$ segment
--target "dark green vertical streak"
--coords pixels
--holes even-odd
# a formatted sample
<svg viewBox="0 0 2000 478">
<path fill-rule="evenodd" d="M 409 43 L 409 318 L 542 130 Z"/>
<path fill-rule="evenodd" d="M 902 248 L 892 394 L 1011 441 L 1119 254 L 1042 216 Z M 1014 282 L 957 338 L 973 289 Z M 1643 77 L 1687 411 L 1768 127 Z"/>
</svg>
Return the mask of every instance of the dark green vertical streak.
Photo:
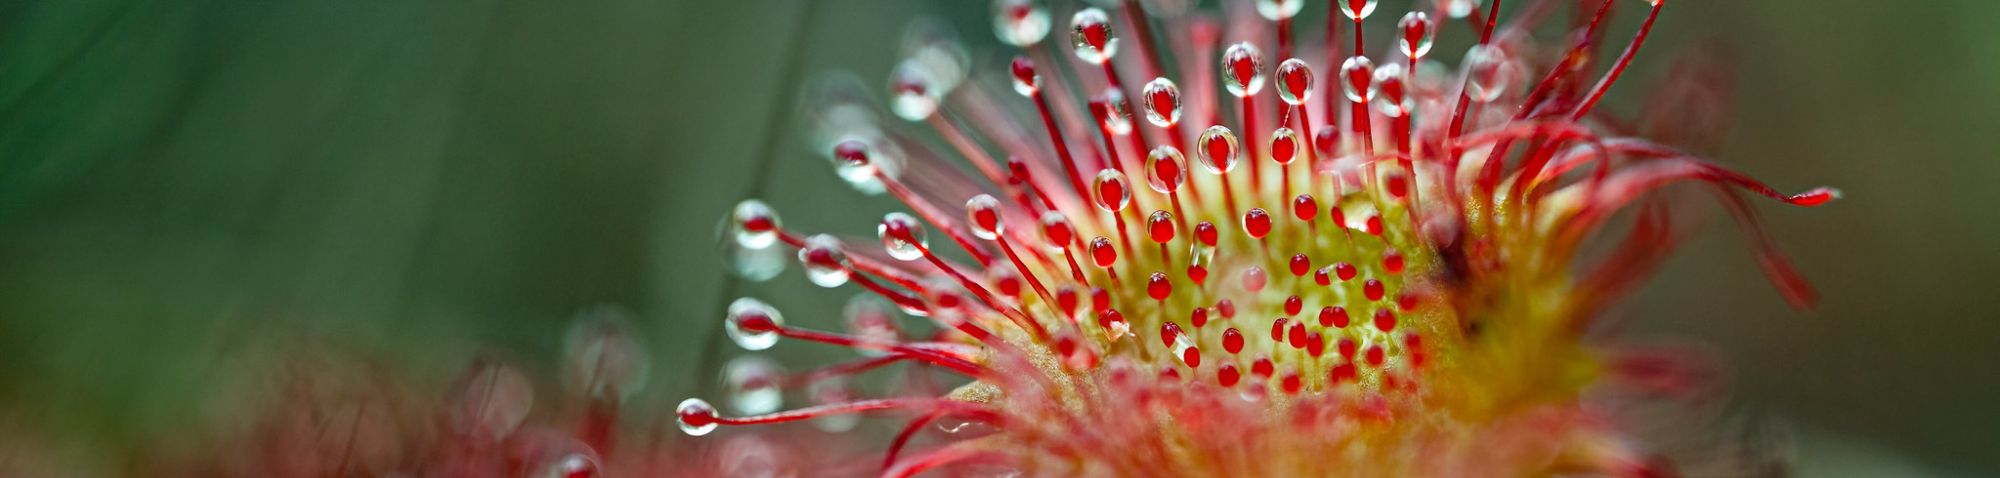
<svg viewBox="0 0 2000 478">
<path fill-rule="evenodd" d="M 83 40 L 78 42 L 53 66 L 43 74 L 36 77 L 21 93 L 6 101 L 4 108 L 0 108 L 0 125 L 13 125 L 33 98 L 43 97 L 48 94 L 50 89 L 59 84 L 59 80 L 77 67 L 88 54 L 98 48 L 113 31 L 135 11 L 140 9 L 145 4 L 136 2 L 127 5 L 92 28 Z"/>
<path fill-rule="evenodd" d="M 77 42 L 52 65 L 45 69 L 0 107 L 0 133 L 0 138 L 41 128 L 31 123 L 38 119 L 23 117 L 38 106 L 38 100 L 47 100 L 51 93 L 79 71 L 90 53 L 96 51 L 137 12 L 147 7 L 146 3 L 135 2 L 124 6 L 91 27 L 83 39 Z M 60 171 L 51 179 L 39 175 L 49 168 L 62 166 L 61 161 L 52 158 L 14 153 L 0 157 L 0 219 L 20 209 L 27 209 L 31 199 L 39 196 L 40 189 L 63 183 Z M 55 15 L 32 8 L 10 9 L 10 13 L 23 14 L 30 18 L 10 19 L 8 34 L 0 38 L 17 39 L 23 23 Z M 69 166 L 78 177 L 82 175 L 81 169 L 94 165 L 97 161 L 76 161 L 72 158 L 61 158 L 70 160 Z M 25 73 L 8 69 L 5 74 Z M 60 5 L 46 5 L 42 8 L 58 8 Z"/>
<path fill-rule="evenodd" d="M 766 191 L 778 153 L 776 149 L 782 141 L 777 137 L 792 116 L 785 114 L 786 109 L 797 108 L 797 100 L 801 87 L 796 81 L 804 64 L 815 17 L 814 12 L 822 2 L 804 1 L 805 10 L 799 17 L 788 52 L 783 64 L 780 77 L 794 81 L 781 87 L 778 100 L 773 103 L 764 129 L 771 138 L 761 144 L 749 187 L 741 197 L 757 197 Z M 696 368 L 698 390 L 705 390 L 715 380 L 725 343 L 730 341 L 720 338 L 723 320 L 706 320 L 706 330 L 702 334 L 702 348 Z M 725 271 L 721 278 L 723 284 L 712 306 L 708 308 L 707 317 L 722 317 L 729 302 L 736 298 L 743 280 L 731 271 Z"/>
</svg>

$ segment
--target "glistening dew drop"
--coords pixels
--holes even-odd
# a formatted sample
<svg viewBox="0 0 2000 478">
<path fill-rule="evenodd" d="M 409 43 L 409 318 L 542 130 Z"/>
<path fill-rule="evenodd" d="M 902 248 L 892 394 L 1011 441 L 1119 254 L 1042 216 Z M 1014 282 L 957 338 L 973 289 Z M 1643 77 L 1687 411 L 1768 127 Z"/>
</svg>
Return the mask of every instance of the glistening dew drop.
<svg viewBox="0 0 2000 478">
<path fill-rule="evenodd" d="M 1608 308 L 1643 280 L 1680 238 L 1672 218 L 1684 206 L 1654 192 L 1682 183 L 1707 187 L 1748 230 L 1762 266 L 1783 297 L 1803 309 L 1814 293 L 1764 237 L 1747 196 L 1810 208 L 1839 196 L 1827 187 L 1789 195 L 1725 167 L 1632 134 L 1634 121 L 1596 108 L 1642 47 L 1665 2 L 1642 2 L 1648 15 L 1615 58 L 1594 55 L 1596 44 L 1616 44 L 1607 1 L 1529 3 L 1517 22 L 1500 22 L 1503 1 L 1426 1 L 1388 25 L 1370 25 L 1377 1 L 1332 0 L 1322 44 L 1300 44 L 1293 28 L 1304 2 L 1226 3 L 1218 13 L 1130 0 L 1097 6 L 1001 0 L 992 9 L 999 42 L 1022 51 L 1010 62 L 971 66 L 975 80 L 941 88 L 923 61 L 897 63 L 884 106 L 908 123 L 879 123 L 872 114 L 838 128 L 893 132 L 823 146 L 848 183 L 878 186 L 908 208 L 882 216 L 872 238 L 842 238 L 785 227 L 772 207 L 752 198 L 736 208 L 725 234 L 734 249 L 794 249 L 811 283 L 829 287 L 857 285 L 876 302 L 866 323 L 838 333 L 788 325 L 770 304 L 745 298 L 729 306 L 724 329 L 746 351 L 810 341 L 863 351 L 855 363 L 826 366 L 830 377 L 860 374 L 893 363 L 957 377 L 949 393 L 843 397 L 785 411 L 770 411 L 775 389 L 799 390 L 766 360 L 731 366 L 728 382 L 736 415 L 691 398 L 676 410 L 682 430 L 700 436 L 729 428 L 869 413 L 905 417 L 870 472 L 895 477 L 947 469 L 1045 476 L 1508 476 L 1561 474 L 1674 475 L 1675 458 L 1650 448 L 1591 402 L 1591 391 L 1632 381 L 1647 368 L 1590 332 Z M 1573 31 L 1548 44 L 1534 39 L 1558 3 L 1575 6 Z M 1477 42 L 1457 57 L 1435 51 L 1454 24 Z M 1052 11 L 1071 11 L 1068 41 L 1047 39 Z M 918 317 L 943 331 L 930 337 L 902 333 L 896 322 Z M 1363 41 L 1377 27 L 1393 41 L 1372 51 Z M 1609 253 L 1579 253 L 1600 242 Z"/>
</svg>

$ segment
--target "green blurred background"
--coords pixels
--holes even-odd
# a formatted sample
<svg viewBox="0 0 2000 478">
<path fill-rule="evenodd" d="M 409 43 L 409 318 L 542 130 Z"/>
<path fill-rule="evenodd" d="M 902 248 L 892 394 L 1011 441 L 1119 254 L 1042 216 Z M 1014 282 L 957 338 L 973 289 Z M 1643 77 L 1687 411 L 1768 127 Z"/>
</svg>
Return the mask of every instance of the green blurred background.
<svg viewBox="0 0 2000 478">
<path fill-rule="evenodd" d="M 850 291 L 814 289 L 791 270 L 768 285 L 728 281 L 714 246 L 717 221 L 738 198 L 761 196 L 803 228 L 863 234 L 890 204 L 852 192 L 801 144 L 793 106 L 800 83 L 822 69 L 851 68 L 876 86 L 896 59 L 900 27 L 918 14 L 939 14 L 966 35 L 981 69 L 1010 56 L 992 40 L 986 2 L 750 0 L 447 1 L 0 0 L 0 419 L 26 417 L 73 440 L 112 451 L 184 427 L 246 330 L 307 330 L 449 373 L 469 349 L 491 346 L 532 362 L 553 363 L 568 316 L 585 305 L 614 302 L 636 309 L 657 363 L 646 399 L 666 403 L 710 387 L 719 322 L 725 298 L 748 293 L 768 298 L 798 324 L 833 326 Z M 1719 159 L 1789 190 L 1828 183 L 1845 189 L 1848 199 L 1814 211 L 1762 206 L 1777 235 L 1826 296 L 1817 313 L 1794 313 L 1765 285 L 1732 227 L 1715 219 L 1622 314 L 1634 316 L 1644 334 L 1691 337 L 1718 346 L 1741 400 L 1800 428 L 1808 469 L 1868 474 L 1867 463 L 1932 473 L 2000 474 L 2000 236 L 2000 119 L 2000 3 L 1982 0 L 1675 0 L 1614 108 L 1628 105 L 1665 70 L 1675 48 L 1717 38 L 1740 58 L 1734 129 Z M 1404 12 L 1406 1 L 1384 1 L 1384 12 Z M 1305 12 L 1315 25 L 1323 4 Z"/>
</svg>

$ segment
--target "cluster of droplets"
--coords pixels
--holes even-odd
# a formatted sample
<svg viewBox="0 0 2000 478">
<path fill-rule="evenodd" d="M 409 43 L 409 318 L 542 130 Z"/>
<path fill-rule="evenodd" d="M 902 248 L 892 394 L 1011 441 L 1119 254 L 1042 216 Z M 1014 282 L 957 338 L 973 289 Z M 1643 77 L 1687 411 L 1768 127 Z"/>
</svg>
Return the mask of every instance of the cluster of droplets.
<svg viewBox="0 0 2000 478">
<path fill-rule="evenodd" d="M 748 297 L 730 304 L 724 324 L 729 337 L 745 350 L 766 350 L 785 337 L 862 350 L 865 360 L 792 375 L 762 358 L 739 359 L 724 370 L 735 418 L 693 398 L 677 408 L 683 431 L 698 435 L 729 425 L 809 419 L 851 427 L 851 413 L 886 410 L 1039 420 L 1063 409 L 947 399 L 856 399 L 842 377 L 898 360 L 944 369 L 1003 390 L 1022 372 L 1057 381 L 1090 380 L 1095 367 L 1157 366 L 1165 383 L 1203 383 L 1254 400 L 1268 392 L 1352 397 L 1419 396 L 1436 357 L 1453 351 L 1465 328 L 1449 297 L 1465 273 L 1464 249 L 1441 250 L 1438 235 L 1497 231 L 1499 219 L 1476 214 L 1494 194 L 1484 169 L 1478 183 L 1456 179 L 1459 160 L 1479 153 L 1506 158 L 1510 122 L 1542 114 L 1546 84 L 1525 96 L 1521 38 L 1496 39 L 1491 22 L 1468 21 L 1481 38 L 1460 61 L 1456 83 L 1428 61 L 1439 29 L 1431 14 L 1466 19 L 1480 3 L 1470 0 L 1442 0 L 1395 22 L 1393 54 L 1381 61 L 1362 54 L 1334 58 L 1331 79 L 1319 84 L 1310 60 L 1289 56 L 1271 66 L 1255 41 L 1222 45 L 1210 24 L 1192 21 L 1201 43 L 1183 49 L 1213 53 L 1219 68 L 1184 79 L 1225 92 L 1189 91 L 1160 69 L 1148 18 L 1125 1 L 1125 24 L 1140 30 L 1121 55 L 1120 19 L 1103 9 L 1085 6 L 1070 16 L 1068 45 L 1079 81 L 1070 82 L 1050 56 L 1051 10 L 1032 0 L 994 1 L 994 32 L 1003 43 L 1030 51 L 1006 65 L 1006 82 L 1037 111 L 1047 144 L 989 122 L 1013 118 L 982 88 L 967 81 L 963 50 L 937 33 L 920 35 L 890 74 L 889 108 L 897 117 L 933 127 L 986 181 L 975 185 L 954 168 L 909 161 L 904 151 L 930 149 L 882 132 L 871 115 L 845 112 L 851 101 L 819 105 L 813 146 L 828 153 L 839 175 L 865 193 L 891 193 L 912 211 L 888 213 L 875 225 L 880 253 L 858 251 L 836 236 L 787 231 L 769 206 L 752 199 L 737 206 L 729 225 L 734 261 L 754 280 L 775 275 L 765 250 L 794 249 L 809 282 L 825 287 L 858 285 L 869 292 L 848 308 L 844 334 L 787 326 L 774 307 Z M 1279 55 L 1294 56 L 1289 27 L 1304 0 L 1258 0 L 1255 12 L 1277 25 Z M 1363 51 L 1361 28 L 1378 7 L 1373 0 L 1333 0 L 1333 5 L 1355 30 L 1355 46 L 1339 50 L 1331 18 L 1325 52 Z M 1561 105 L 1583 116 L 1646 37 L 1644 29 L 1588 98 Z M 894 313 L 928 318 L 945 332 L 927 339 L 905 336 Z M 810 408 L 779 413 L 784 389 L 804 385 L 814 400 Z M 932 231 L 972 262 L 933 251 Z M 1149 76 L 1128 95 L 1119 70 Z M 1275 95 L 1276 123 L 1256 110 Z M 1541 174 L 1539 159 L 1527 159 L 1517 174 Z M 1782 199 L 1804 206 L 1824 201 L 1803 194 Z M 1057 358 L 1055 368 L 1028 366 L 1041 355 Z M 1481 134 L 1471 146 L 1459 143 L 1468 129 Z M 1185 11 L 1185 7 L 1152 2 L 1157 11 Z M 1760 183 L 1723 179 L 1755 191 Z M 828 118 L 858 119 L 860 124 L 836 124 Z M 1146 121 L 1133 122 L 1134 100 Z M 1564 61 L 1578 63 L 1579 46 Z"/>
<path fill-rule="evenodd" d="M 1262 206 L 1235 213 L 1237 194 L 1227 191 L 1227 208 L 1210 200 L 1185 209 L 1179 194 L 1190 185 L 1188 158 L 1172 144 L 1149 148 L 1138 165 L 1150 190 L 1170 197 L 1173 211 L 1158 209 L 1134 221 L 1161 250 L 1158 264 L 1134 251 L 1123 216 L 1135 210 L 1135 190 L 1124 169 L 1113 163 L 1092 175 L 1086 189 L 1071 191 L 1104 216 L 1049 205 L 1018 212 L 1036 220 L 1043 251 L 1064 254 L 1071 268 L 1059 295 L 1074 298 L 1078 287 L 1089 287 L 1099 324 L 1113 341 L 1130 333 L 1130 322 L 1107 302 L 1143 296 L 1165 306 L 1177 288 L 1165 269 L 1148 272 L 1143 284 L 1109 289 L 1091 285 L 1090 277 L 1117 282 L 1121 250 L 1132 267 L 1176 268 L 1166 246 L 1178 238 L 1186 242 L 1183 274 L 1195 287 L 1182 287 L 1184 297 L 1211 297 L 1202 287 L 1215 264 L 1220 242 L 1215 223 L 1236 223 L 1250 241 L 1267 241 L 1278 225 Z M 926 62 L 913 58 L 898 64 L 890 76 L 891 110 L 904 119 L 918 122 L 936 114 L 947 86 Z M 1109 75 L 1121 41 L 1109 14 L 1096 8 L 1082 8 L 1071 17 L 1071 50 L 1082 63 L 1103 66 Z M 828 234 L 789 238 L 809 281 L 828 288 L 847 284 L 855 272 L 841 241 Z M 784 326 L 781 316 L 767 304 L 748 298 L 732 303 L 724 326 L 732 339 L 747 350 L 763 350 L 775 344 Z M 1248 104 L 1263 91 L 1267 68 L 1260 48 L 1246 42 L 1231 45 L 1220 57 L 1224 90 Z M 1036 46 L 1049 31 L 1049 11 L 1032 1 L 995 1 L 995 32 L 1004 42 L 1021 47 Z M 1215 124 L 1201 130 L 1194 140 L 1197 161 L 1229 189 L 1227 177 L 1246 156 L 1260 160 L 1227 125 Z M 924 218 L 892 212 L 879 223 L 877 232 L 888 258 L 901 261 L 931 259 Z M 858 137 L 835 142 L 831 155 L 841 176 L 853 183 L 880 183 L 893 190 L 896 179 L 879 166 L 874 144 Z M 781 227 L 770 207 L 753 200 L 739 205 L 732 222 L 737 247 L 760 251 L 780 242 Z M 1104 134 L 1102 146 L 1115 157 L 1115 138 L 1135 135 L 1127 99 L 1113 76 L 1113 86 L 1092 97 L 1088 109 Z M 1163 130 L 1181 125 L 1184 96 L 1174 80 L 1161 75 L 1142 85 L 1138 98 L 1148 124 Z M 1006 246 L 1008 203 L 988 193 L 966 199 L 965 233 Z M 1315 87 L 1312 69 L 1303 59 L 1289 58 L 1275 67 L 1277 97 L 1302 115 Z M 1319 331 L 1304 332 L 1300 296 L 1284 299 L 1284 317 L 1273 322 L 1272 340 L 1320 355 L 1326 345 Z M 1343 68 L 1343 89 L 1350 100 L 1367 104 L 1383 82 L 1395 89 L 1398 78 L 1380 76 L 1365 57 L 1356 56 Z M 1285 124 L 1270 130 L 1267 157 L 1282 168 L 1310 155 L 1313 139 Z M 1159 320 L 1162 345 L 1185 366 L 1200 368 L 1198 340 L 1174 321 Z M 731 372 L 732 382 L 758 385 L 737 387 L 756 404 L 769 404 L 775 382 L 742 377 L 771 374 L 772 367 L 761 365 Z M 1026 58 L 1014 60 L 1009 76 L 1016 92 L 1042 102 L 1043 78 Z M 1319 202 L 1308 193 L 1288 201 L 1307 237 L 1318 236 Z M 694 399 L 681 407 L 691 433 L 705 432 L 717 424 L 707 403 Z M 1405 42 L 1412 58 L 1421 56 L 1430 44 L 1428 20 L 1419 13 L 1404 21 L 1403 30 L 1420 33 Z M 1201 329 L 1212 315 L 1219 320 L 1235 316 L 1237 308 L 1225 297 L 1193 310 L 1191 328 Z M 1245 267 L 1239 292 L 1250 294 L 1252 303 L 1269 281 L 1262 264 Z M 1354 279 L 1356 267 L 1343 261 L 1317 270 L 1320 287 Z M 1259 12 L 1271 19 L 1294 17 L 1303 5 L 1299 1 L 1260 1 Z M 1347 328 L 1345 306 L 1328 305 L 1319 313 L 1321 327 Z M 1065 280 L 1059 267 L 1016 269 L 1042 290 L 1038 273 Z M 1241 350 L 1243 333 L 1228 327 L 1219 346 L 1233 355 Z M 1329 224 L 1344 231 L 1348 226 L 1341 200 L 1329 201 Z M 1365 18 L 1374 8 L 1372 1 L 1342 5 L 1351 19 Z M 1308 253 L 1299 252 L 1290 263 L 1301 280 L 1307 275 Z M 1382 300 L 1382 282 L 1370 278 L 1362 292 L 1373 300 Z M 1224 365 L 1217 380 L 1231 386 L 1240 379 L 1234 365 Z M 929 316 L 937 304 L 904 306 L 904 312 Z M 1349 339 L 1336 349 L 1352 360 L 1358 347 Z M 1381 236 L 1381 218 L 1370 216 L 1367 232 Z M 1079 228 L 1070 214 L 1087 214 L 1092 227 Z M 1117 230 L 1118 242 L 1104 234 L 1086 238 L 1085 231 Z M 1094 271 L 1076 265 L 1076 252 L 1083 252 Z M 1270 360 L 1262 359 L 1254 369 L 1269 377 Z M 738 407 L 745 413 L 769 412 L 771 406 Z M 1263 202 L 1264 190 L 1241 197 L 1248 202 Z M 1057 312 L 1074 320 L 1074 300 Z M 1393 319 L 1382 319 L 1382 333 L 1393 329 Z M 1051 133 L 1061 131 L 1044 112 Z M 1312 240 L 1300 247 L 1323 247 Z M 1400 66 L 1381 70 L 1394 75 Z M 992 310 L 1012 305 L 987 304 Z M 1379 317 L 1394 316 L 1384 308 Z"/>
</svg>

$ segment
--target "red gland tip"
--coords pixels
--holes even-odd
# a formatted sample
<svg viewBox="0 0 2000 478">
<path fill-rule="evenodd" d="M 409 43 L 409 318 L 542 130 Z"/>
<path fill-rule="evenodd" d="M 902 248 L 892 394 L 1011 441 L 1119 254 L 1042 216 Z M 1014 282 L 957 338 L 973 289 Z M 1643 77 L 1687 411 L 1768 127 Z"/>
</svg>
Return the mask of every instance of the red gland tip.
<svg viewBox="0 0 2000 478">
<path fill-rule="evenodd" d="M 1296 218 L 1302 221 L 1309 221 L 1317 216 L 1318 207 L 1316 199 L 1309 194 L 1302 194 L 1294 198 L 1293 203 L 1293 211 Z"/>
<path fill-rule="evenodd" d="M 1346 310 L 1342 307 L 1334 306 L 1336 307 L 1326 307 L 1321 310 L 1319 314 L 1319 322 L 1321 326 L 1326 327 L 1344 328 L 1349 324 L 1350 319 Z"/>
<path fill-rule="evenodd" d="M 1380 308 L 1375 311 L 1373 321 L 1376 328 L 1385 333 L 1394 331 L 1396 324 L 1396 317 L 1388 308 Z"/>
<path fill-rule="evenodd" d="M 833 154 L 835 158 L 854 166 L 865 166 L 870 162 L 867 145 L 858 139 L 847 139 L 839 143 L 834 147 Z"/>
<path fill-rule="evenodd" d="M 1090 241 L 1090 253 L 1096 265 L 1101 268 L 1108 268 L 1115 264 L 1117 257 L 1117 252 L 1111 241 L 1107 237 L 1099 236 Z"/>
<path fill-rule="evenodd" d="M 1177 225 L 1171 213 L 1163 210 L 1155 210 L 1148 219 L 1148 230 L 1151 238 L 1155 243 L 1165 244 L 1169 242 L 1175 237 Z"/>
<path fill-rule="evenodd" d="M 1268 213 L 1263 208 L 1253 208 L 1244 215 L 1244 228 L 1247 234 L 1253 238 L 1262 239 L 1270 233 L 1272 226 L 1272 222 Z"/>
<path fill-rule="evenodd" d="M 1253 374 L 1261 377 L 1268 378 L 1272 376 L 1275 372 L 1273 363 L 1269 357 L 1261 357 L 1253 362 L 1252 369 Z"/>
<path fill-rule="evenodd" d="M 1329 374 L 1329 378 L 1332 382 L 1339 383 L 1349 382 L 1355 380 L 1358 376 L 1358 371 L 1354 365 L 1350 363 L 1340 365 L 1332 368 Z"/>
<path fill-rule="evenodd" d="M 1787 197 L 1785 202 L 1795 205 L 1805 207 L 1812 207 L 1821 205 L 1843 197 L 1842 191 L 1835 188 L 1822 187 Z"/>
<path fill-rule="evenodd" d="M 1225 363 L 1220 368 L 1217 375 L 1218 385 L 1227 388 L 1235 386 L 1241 380 L 1241 373 L 1234 365 Z"/>
<path fill-rule="evenodd" d="M 1045 212 L 1041 219 L 1044 237 L 1051 248 L 1059 250 L 1067 247 L 1074 239 L 1074 228 L 1068 220 L 1061 213 L 1054 211 Z"/>
<path fill-rule="evenodd" d="M 1114 324 L 1120 324 L 1126 322 L 1122 313 L 1115 309 L 1107 309 L 1100 313 L 1098 318 L 1100 327 L 1108 329 L 1113 328 Z"/>
<path fill-rule="evenodd" d="M 1312 91 L 1313 73 L 1306 62 L 1296 58 L 1284 60 L 1276 69 L 1277 89 L 1280 94 L 1280 99 L 1291 105 L 1303 105 L 1309 100 Z"/>
<path fill-rule="evenodd" d="M 1099 172 L 1094 181 L 1094 186 L 1096 205 L 1101 209 L 1114 212 L 1121 211 L 1129 205 L 1132 193 L 1129 185 L 1124 175 L 1116 170 L 1105 169 Z"/>
<path fill-rule="evenodd" d="M 988 194 L 981 194 L 968 200 L 965 205 L 973 234 L 981 239 L 990 240 L 996 240 L 1003 231 L 1003 226 L 1000 216 L 1000 203 L 998 199 Z"/>
<path fill-rule="evenodd" d="M 1217 229 L 1213 223 L 1208 221 L 1200 221 L 1195 228 L 1196 237 L 1204 246 L 1211 247 L 1215 247 L 1218 241 L 1218 233 Z"/>
<path fill-rule="evenodd" d="M 1163 301 L 1172 294 L 1172 285 L 1167 275 L 1161 272 L 1155 272 L 1150 275 L 1147 288 L 1149 296 L 1158 301 Z"/>
<path fill-rule="evenodd" d="M 1301 146 L 1297 133 L 1286 127 L 1280 127 L 1273 131 L 1270 154 L 1274 162 L 1281 165 L 1288 165 L 1295 161 Z"/>
<path fill-rule="evenodd" d="M 1017 88 L 1025 94 L 1032 94 L 1038 92 L 1039 82 L 1039 77 L 1033 62 L 1025 56 L 1015 56 L 1010 65 L 1010 71 Z"/>
</svg>

